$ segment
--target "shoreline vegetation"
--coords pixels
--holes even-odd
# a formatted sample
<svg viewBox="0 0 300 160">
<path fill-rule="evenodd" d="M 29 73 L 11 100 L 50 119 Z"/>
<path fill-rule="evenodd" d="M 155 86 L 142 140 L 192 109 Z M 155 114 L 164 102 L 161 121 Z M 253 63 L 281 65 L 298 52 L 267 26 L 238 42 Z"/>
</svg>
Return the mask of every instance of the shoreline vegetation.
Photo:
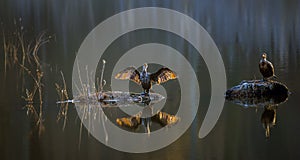
<svg viewBox="0 0 300 160">
<path fill-rule="evenodd" d="M 43 103 L 45 98 L 43 93 L 45 88 L 44 80 L 44 72 L 47 66 L 42 61 L 40 58 L 40 48 L 51 41 L 53 37 L 48 35 L 47 32 L 43 31 L 32 38 L 32 35 L 28 36 L 30 33 L 24 30 L 23 25 L 15 23 L 16 28 L 14 32 L 7 33 L 2 29 L 3 38 L 2 41 L 3 48 L 4 62 L 3 66 L 4 70 L 4 81 L 8 78 L 7 75 L 13 74 L 16 80 L 16 89 L 19 96 L 15 98 L 23 99 L 25 103 L 23 109 L 25 109 L 27 115 L 32 122 L 32 129 L 29 133 L 33 134 L 37 133 L 39 137 L 42 136 L 46 128 L 44 124 L 44 105 L 49 105 Z M 69 95 L 67 91 L 67 84 L 63 73 L 61 70 L 59 73 L 61 77 L 61 83 L 55 83 L 53 88 L 56 89 L 60 101 L 64 101 L 69 100 Z M 57 116 L 57 123 L 63 120 L 62 130 L 64 131 L 66 126 L 69 106 L 68 103 L 61 103 Z M 89 95 L 90 88 L 86 88 L 90 85 L 81 84 L 82 88 L 80 92 L 79 91 L 81 97 Z M 95 90 L 96 95 L 101 90 L 103 90 L 103 84 L 98 83 L 99 88 Z M 81 143 L 82 121 L 80 125 L 79 148 Z M 102 71 L 101 77 L 103 78 L 104 67 Z M 101 81 L 106 82 L 102 78 Z"/>
<path fill-rule="evenodd" d="M 26 112 L 29 117 L 32 117 L 39 135 L 40 137 L 45 130 L 45 127 L 43 123 L 43 98 L 44 78 L 43 65 L 39 57 L 40 49 L 43 46 L 47 43 L 49 43 L 53 36 L 50 36 L 44 31 L 37 35 L 29 41 L 25 34 L 23 27 L 16 24 L 16 30 L 11 33 L 7 33 L 2 29 L 3 39 L 3 43 L 4 63 L 3 65 L 4 69 L 4 81 L 7 77 L 8 72 L 14 73 L 17 81 L 16 87 L 17 91 L 21 93 L 21 97 L 26 103 L 24 108 L 27 110 Z M 39 105 L 36 108 L 34 104 Z"/>
</svg>

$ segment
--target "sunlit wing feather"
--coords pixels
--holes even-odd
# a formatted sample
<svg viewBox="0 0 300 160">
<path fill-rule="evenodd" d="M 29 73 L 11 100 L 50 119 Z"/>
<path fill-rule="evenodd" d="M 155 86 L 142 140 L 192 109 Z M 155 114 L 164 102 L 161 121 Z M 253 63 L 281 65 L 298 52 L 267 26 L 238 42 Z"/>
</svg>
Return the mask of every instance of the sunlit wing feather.
<svg viewBox="0 0 300 160">
<path fill-rule="evenodd" d="M 127 80 L 131 80 L 136 83 L 140 85 L 141 84 L 140 79 L 140 74 L 138 70 L 134 67 L 129 67 L 120 72 L 115 76 L 115 79 Z"/>
<path fill-rule="evenodd" d="M 176 79 L 177 77 L 176 73 L 171 70 L 168 68 L 161 68 L 161 69 L 157 71 L 157 72 L 150 75 L 151 80 L 155 83 L 158 84 L 159 84 L 169 81 L 167 80 Z"/>
</svg>

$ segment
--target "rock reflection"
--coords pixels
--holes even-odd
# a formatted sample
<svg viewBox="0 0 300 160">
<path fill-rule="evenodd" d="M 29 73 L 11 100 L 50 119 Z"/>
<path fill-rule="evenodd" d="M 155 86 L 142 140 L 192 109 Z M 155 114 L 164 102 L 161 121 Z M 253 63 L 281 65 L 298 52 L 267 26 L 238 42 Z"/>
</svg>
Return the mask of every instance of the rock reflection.
<svg viewBox="0 0 300 160">
<path fill-rule="evenodd" d="M 282 104 L 286 102 L 290 93 L 285 85 L 279 83 L 274 81 L 270 81 L 266 82 L 264 81 L 256 80 L 254 81 L 244 81 L 228 90 L 227 91 L 225 96 L 226 100 L 241 106 L 245 108 L 249 108 L 264 109 L 264 110 L 261 116 L 261 122 L 265 131 L 265 137 L 270 139 L 271 132 L 271 128 L 276 125 L 277 107 Z M 277 90 L 276 88 L 281 88 Z M 276 94 L 275 90 L 276 89 Z"/>
</svg>

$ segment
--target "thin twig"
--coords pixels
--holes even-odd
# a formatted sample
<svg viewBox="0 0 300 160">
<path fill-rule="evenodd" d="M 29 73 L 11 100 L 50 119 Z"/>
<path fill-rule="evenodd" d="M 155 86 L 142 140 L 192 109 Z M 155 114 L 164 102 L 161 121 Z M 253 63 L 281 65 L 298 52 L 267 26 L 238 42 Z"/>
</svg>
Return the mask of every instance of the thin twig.
<svg viewBox="0 0 300 160">
<path fill-rule="evenodd" d="M 76 62 L 77 64 L 78 74 L 80 82 L 82 89 L 82 93 L 84 93 L 84 89 L 81 77 L 79 65 L 78 59 Z"/>
<path fill-rule="evenodd" d="M 100 92 L 104 91 L 103 90 L 103 79 L 104 71 L 106 62 L 107 61 L 103 60 L 103 64 L 101 73 L 100 82 Z"/>
</svg>

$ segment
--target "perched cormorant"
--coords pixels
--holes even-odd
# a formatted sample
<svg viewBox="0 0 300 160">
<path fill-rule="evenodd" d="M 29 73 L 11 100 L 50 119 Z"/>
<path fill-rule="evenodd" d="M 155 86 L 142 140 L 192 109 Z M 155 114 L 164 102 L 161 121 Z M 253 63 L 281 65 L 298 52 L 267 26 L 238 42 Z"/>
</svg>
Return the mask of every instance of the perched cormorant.
<svg viewBox="0 0 300 160">
<path fill-rule="evenodd" d="M 271 62 L 266 59 L 267 58 L 267 54 L 265 53 L 262 54 L 262 59 L 260 60 L 259 67 L 260 71 L 263 76 L 263 79 L 266 80 L 273 77 L 276 77 L 274 73 L 274 68 Z"/>
<path fill-rule="evenodd" d="M 152 73 L 152 74 L 148 72 L 148 66 L 146 63 L 143 65 L 143 69 L 142 72 L 140 72 L 134 67 L 129 67 L 118 73 L 115 77 L 115 79 L 120 79 L 124 80 L 127 79 L 131 80 L 140 85 L 142 85 L 145 94 L 148 94 L 150 89 L 151 88 L 153 83 L 156 84 L 164 83 L 165 82 L 172 79 L 176 79 L 177 77 L 175 73 L 176 72 L 174 72 L 168 68 L 162 67 L 164 68 L 159 69 L 156 73 Z"/>
</svg>

